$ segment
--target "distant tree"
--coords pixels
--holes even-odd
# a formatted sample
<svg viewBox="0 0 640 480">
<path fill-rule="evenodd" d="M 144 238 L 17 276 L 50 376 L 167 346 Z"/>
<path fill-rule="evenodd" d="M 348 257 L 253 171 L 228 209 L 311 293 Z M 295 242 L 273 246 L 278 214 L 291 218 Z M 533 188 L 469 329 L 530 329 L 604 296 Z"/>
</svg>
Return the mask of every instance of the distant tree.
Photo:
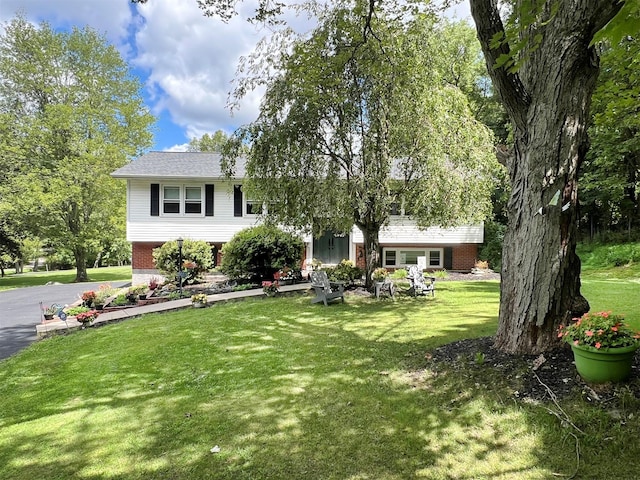
<svg viewBox="0 0 640 480">
<path fill-rule="evenodd" d="M 601 58 L 601 71 L 593 97 L 592 113 L 593 121 L 589 131 L 591 147 L 581 174 L 582 193 L 581 198 L 581 210 L 585 226 L 592 234 L 598 231 L 625 228 L 629 230 L 640 226 L 640 37 L 625 36 L 619 43 L 604 46 Z"/>
<path fill-rule="evenodd" d="M 227 134 L 221 130 L 218 130 L 211 135 L 205 134 L 199 138 L 194 138 L 189 142 L 188 151 L 191 152 L 202 152 L 221 153 L 228 138 Z"/>
<path fill-rule="evenodd" d="M 404 24 L 382 9 L 367 21 L 367 3 L 359 1 L 324 13 L 319 26 L 305 39 L 298 40 L 276 65 L 279 73 L 268 80 L 259 118 L 236 132 L 236 145 L 250 144 L 251 148 L 247 165 L 247 192 L 253 198 L 268 205 L 268 217 L 274 221 L 318 234 L 328 230 L 347 232 L 355 225 L 363 232 L 367 284 L 371 283 L 371 272 L 380 265 L 379 231 L 389 222 L 392 209 L 401 207 L 424 228 L 435 224 L 448 226 L 481 220 L 489 212 L 493 169 L 498 167 L 492 148 L 490 130 L 475 120 L 465 96 L 458 86 L 445 78 L 451 64 L 462 60 L 446 55 L 466 47 L 465 42 L 449 45 L 447 31 L 425 16 Z M 239 84 L 241 91 L 256 81 L 255 77 L 249 77 Z M 273 62 L 265 60 L 264 65 L 271 68 Z"/>
<path fill-rule="evenodd" d="M 111 178 L 110 173 L 151 145 L 150 125 L 155 121 L 144 106 L 140 93 L 141 85 L 133 76 L 115 48 L 93 30 L 75 28 L 68 32 L 56 32 L 46 23 L 34 26 L 19 16 L 6 24 L 0 38 L 0 123 L 0 163 L 13 165 L 0 186 L 0 215 L 12 222 L 21 224 L 24 230 L 48 243 L 73 252 L 77 271 L 76 281 L 88 281 L 86 266 L 90 246 L 117 229 L 123 232 L 125 196 L 123 183 Z"/>
</svg>

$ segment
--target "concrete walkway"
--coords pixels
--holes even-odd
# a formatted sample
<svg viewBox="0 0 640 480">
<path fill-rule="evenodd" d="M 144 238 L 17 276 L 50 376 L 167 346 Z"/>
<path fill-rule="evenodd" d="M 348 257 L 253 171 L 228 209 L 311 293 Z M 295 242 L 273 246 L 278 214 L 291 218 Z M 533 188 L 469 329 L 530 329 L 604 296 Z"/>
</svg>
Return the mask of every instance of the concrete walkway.
<svg viewBox="0 0 640 480">
<path fill-rule="evenodd" d="M 139 316 L 144 314 L 161 312 L 188 308 L 192 307 L 190 297 L 185 299 L 175 300 L 135 307 L 131 307 L 124 309 L 100 314 L 92 324 L 96 326 Z M 37 337 L 41 338 L 65 331 L 80 328 L 82 325 L 74 319 L 70 319 L 65 322 L 60 320 L 44 322 L 36 326 Z M 249 290 L 208 295 L 207 299 L 209 305 L 224 301 L 241 299 L 251 297 L 260 297 L 264 296 L 262 288 Z M 299 284 L 280 286 L 279 291 L 283 293 L 289 292 L 302 291 L 309 289 L 310 283 L 301 283 Z"/>
</svg>

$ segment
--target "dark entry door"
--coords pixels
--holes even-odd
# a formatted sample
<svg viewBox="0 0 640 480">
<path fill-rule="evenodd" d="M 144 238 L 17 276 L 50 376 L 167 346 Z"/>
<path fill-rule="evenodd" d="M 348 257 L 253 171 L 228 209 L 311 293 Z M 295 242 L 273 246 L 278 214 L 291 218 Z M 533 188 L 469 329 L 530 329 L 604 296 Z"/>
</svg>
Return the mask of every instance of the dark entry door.
<svg viewBox="0 0 640 480">
<path fill-rule="evenodd" d="M 346 234 L 335 234 L 332 232 L 325 232 L 325 234 L 320 237 L 314 237 L 313 244 L 313 256 L 324 264 L 338 264 L 341 260 L 349 258 L 349 236 Z"/>
</svg>

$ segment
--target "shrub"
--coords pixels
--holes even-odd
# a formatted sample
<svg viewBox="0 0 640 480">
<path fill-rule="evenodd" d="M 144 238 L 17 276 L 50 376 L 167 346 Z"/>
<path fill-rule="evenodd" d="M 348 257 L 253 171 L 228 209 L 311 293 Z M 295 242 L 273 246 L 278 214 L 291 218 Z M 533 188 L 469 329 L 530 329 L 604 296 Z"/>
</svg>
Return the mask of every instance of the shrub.
<svg viewBox="0 0 640 480">
<path fill-rule="evenodd" d="M 490 220 L 485 222 L 484 233 L 484 243 L 480 249 L 479 254 L 479 259 L 488 262 L 488 264 L 493 270 L 498 271 L 501 269 L 502 255 L 502 248 L 504 237 L 506 230 L 506 225 Z"/>
<path fill-rule="evenodd" d="M 363 270 L 355 266 L 354 261 L 344 259 L 335 267 L 326 268 L 327 277 L 332 281 L 338 281 L 342 282 L 353 283 L 357 279 L 361 279 L 364 273 Z"/>
<path fill-rule="evenodd" d="M 232 279 L 246 279 L 252 281 L 271 280 L 274 273 L 286 266 L 294 266 L 300 264 L 303 253 L 303 242 L 298 236 L 283 231 L 275 227 L 267 225 L 261 225 L 240 231 L 228 242 L 222 247 L 222 254 L 221 271 Z"/>
<path fill-rule="evenodd" d="M 432 276 L 438 279 L 443 279 L 447 278 L 449 274 L 448 273 L 444 268 L 443 270 L 439 270 L 432 272 L 431 276 Z"/>
<path fill-rule="evenodd" d="M 124 306 L 129 304 L 130 302 L 125 293 L 123 293 L 118 295 L 112 300 L 111 305 L 116 306 Z"/>
<path fill-rule="evenodd" d="M 190 284 L 195 283 L 202 274 L 210 269 L 213 265 L 213 260 L 210 246 L 207 242 L 187 239 L 183 240 L 182 255 L 182 270 L 186 275 L 183 280 L 183 284 Z M 153 250 L 153 260 L 159 271 L 169 278 L 173 278 L 178 284 L 178 270 L 179 252 L 178 245 L 176 240 L 172 240 Z"/>
<path fill-rule="evenodd" d="M 74 307 L 70 307 L 66 309 L 65 310 L 68 316 L 75 316 L 81 313 L 87 312 L 91 310 L 89 307 L 83 306 L 76 306 Z"/>
<path fill-rule="evenodd" d="M 397 269 L 391 274 L 391 278 L 395 280 L 405 280 L 408 274 L 408 273 L 406 269 L 400 268 L 401 269 Z"/>
</svg>

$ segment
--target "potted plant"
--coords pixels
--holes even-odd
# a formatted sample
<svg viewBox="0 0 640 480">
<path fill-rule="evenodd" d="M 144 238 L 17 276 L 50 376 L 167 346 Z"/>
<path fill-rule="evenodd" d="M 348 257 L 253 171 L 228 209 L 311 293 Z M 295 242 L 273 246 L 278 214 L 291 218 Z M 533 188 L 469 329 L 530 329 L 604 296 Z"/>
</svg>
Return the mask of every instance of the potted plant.
<svg viewBox="0 0 640 480">
<path fill-rule="evenodd" d="M 262 284 L 264 294 L 269 297 L 275 296 L 278 293 L 278 289 L 279 285 L 277 281 L 263 281 Z"/>
<path fill-rule="evenodd" d="M 92 290 L 88 291 L 84 291 L 81 296 L 82 301 L 84 306 L 89 307 L 91 307 L 95 302 L 96 296 L 96 292 Z"/>
<path fill-rule="evenodd" d="M 623 316 L 609 312 L 599 312 L 595 313 L 586 313 L 582 317 L 573 319 L 573 323 L 567 326 L 560 326 L 558 336 L 564 341 L 570 345 L 573 351 L 577 371 L 584 380 L 594 383 L 617 382 L 624 380 L 630 375 L 635 352 L 640 345 L 640 333 L 632 331 L 626 324 Z"/>
<path fill-rule="evenodd" d="M 199 293 L 201 294 L 195 294 L 191 296 L 191 301 L 194 308 L 202 308 L 206 306 L 208 302 L 207 295 L 203 293 Z"/>
<path fill-rule="evenodd" d="M 108 283 L 100 285 L 94 300 L 94 304 L 97 310 L 102 310 L 104 306 L 108 303 L 109 299 L 118 291 Z"/>
<path fill-rule="evenodd" d="M 387 278 L 388 274 L 388 272 L 386 268 L 380 267 L 374 270 L 372 274 L 372 278 L 374 282 L 377 282 L 382 283 Z"/>
<path fill-rule="evenodd" d="M 52 320 L 54 316 L 57 312 L 58 310 L 58 306 L 54 305 L 50 305 L 52 306 L 44 306 L 43 308 L 43 312 L 45 320 Z"/>
<path fill-rule="evenodd" d="M 91 324 L 99 314 L 99 312 L 95 310 L 90 310 L 88 311 L 79 313 L 76 315 L 76 319 L 78 322 L 82 324 L 82 328 L 85 328 L 86 326 Z"/>
</svg>

